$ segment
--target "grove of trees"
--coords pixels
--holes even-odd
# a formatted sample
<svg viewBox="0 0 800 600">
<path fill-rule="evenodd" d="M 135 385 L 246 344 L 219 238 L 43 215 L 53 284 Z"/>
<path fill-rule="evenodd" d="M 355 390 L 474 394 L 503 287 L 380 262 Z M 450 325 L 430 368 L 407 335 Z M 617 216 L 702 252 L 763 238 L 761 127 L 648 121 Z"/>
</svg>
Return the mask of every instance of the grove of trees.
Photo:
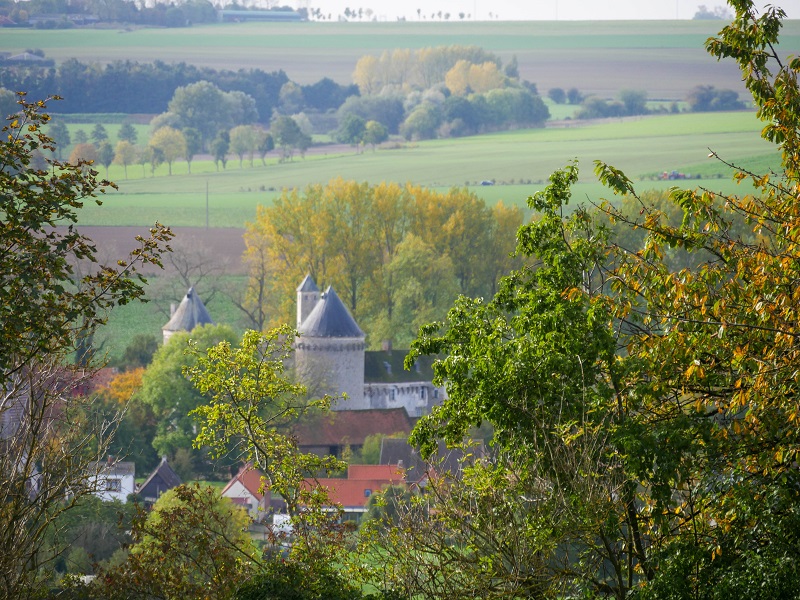
<svg viewBox="0 0 800 600">
<path fill-rule="evenodd" d="M 262 325 L 292 322 L 295 306 L 295 288 L 308 272 L 321 285 L 333 285 L 368 336 L 368 344 L 378 348 L 383 339 L 393 339 L 396 347 L 407 347 L 421 324 L 443 316 L 458 294 L 492 296 L 498 277 L 518 263 L 509 254 L 513 249 L 513 233 L 522 222 L 521 210 L 499 204 L 492 208 L 466 190 L 454 189 L 444 194 L 409 184 L 405 186 L 387 183 L 376 185 L 336 179 L 325 185 L 315 185 L 302 190 L 286 190 L 270 207 L 259 207 L 256 221 L 247 227 L 245 260 L 250 272 L 249 292 L 244 304 L 250 314 L 262 314 Z"/>
</svg>

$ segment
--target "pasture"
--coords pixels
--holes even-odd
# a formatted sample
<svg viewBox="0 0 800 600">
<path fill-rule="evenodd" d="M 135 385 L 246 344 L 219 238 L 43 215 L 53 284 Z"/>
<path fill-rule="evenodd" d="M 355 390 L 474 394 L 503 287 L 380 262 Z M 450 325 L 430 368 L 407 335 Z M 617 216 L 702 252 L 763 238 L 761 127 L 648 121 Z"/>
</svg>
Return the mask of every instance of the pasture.
<svg viewBox="0 0 800 600">
<path fill-rule="evenodd" d="M 704 84 L 744 91 L 736 65 L 729 61 L 719 63 L 704 52 L 703 45 L 724 23 L 710 21 L 538 22 L 440 22 L 340 23 L 317 22 L 284 24 L 264 23 L 219 24 L 177 29 L 90 29 L 56 30 L 5 29 L 0 37 L 0 52 L 18 53 L 26 48 L 39 48 L 59 62 L 73 57 L 85 62 L 105 63 L 116 60 L 184 62 L 221 69 L 258 68 L 269 72 L 283 69 L 292 80 L 307 85 L 327 76 L 340 83 L 349 83 L 358 57 L 396 48 L 420 48 L 438 45 L 477 45 L 500 55 L 506 62 L 516 55 L 521 77 L 537 84 L 542 93 L 553 87 L 576 87 L 584 92 L 611 98 L 621 89 L 644 89 L 653 99 L 681 100 L 693 86 Z M 782 51 L 795 54 L 800 48 L 800 21 L 787 21 L 781 36 Z"/>
<path fill-rule="evenodd" d="M 194 160 L 190 175 L 185 162 L 174 162 L 170 177 L 164 164 L 152 175 L 149 166 L 129 165 L 126 180 L 121 166 L 111 165 L 108 177 L 119 185 L 119 191 L 108 191 L 100 208 L 89 204 L 81 211 L 81 222 L 86 225 L 150 225 L 155 219 L 172 226 L 206 226 L 206 185 L 208 189 L 208 222 L 211 227 L 241 227 L 254 218 L 257 205 L 271 202 L 283 188 L 300 188 L 340 177 L 378 183 L 383 181 L 406 182 L 442 189 L 465 185 L 490 203 L 502 202 L 524 207 L 528 196 L 542 188 L 551 172 L 575 159 L 581 166 L 581 181 L 575 189 L 575 198 L 596 199 L 604 192 L 592 175 L 593 160 L 603 160 L 625 171 L 643 189 L 668 187 L 676 182 L 650 180 L 654 174 L 675 170 L 690 174 L 703 174 L 703 181 L 694 181 L 717 191 L 732 192 L 737 190 L 726 167 L 707 158 L 710 149 L 743 166 L 753 165 L 774 151 L 758 136 L 761 126 L 752 112 L 668 115 L 545 128 L 463 138 L 388 145 L 373 152 L 367 148 L 361 155 L 347 146 L 321 147 L 304 157 L 280 164 L 275 156 L 269 156 L 265 167 L 257 158 L 252 167 L 246 158 L 241 168 L 235 158 L 219 173 L 211 160 Z M 494 186 L 481 186 L 480 181 L 495 181 Z"/>
</svg>

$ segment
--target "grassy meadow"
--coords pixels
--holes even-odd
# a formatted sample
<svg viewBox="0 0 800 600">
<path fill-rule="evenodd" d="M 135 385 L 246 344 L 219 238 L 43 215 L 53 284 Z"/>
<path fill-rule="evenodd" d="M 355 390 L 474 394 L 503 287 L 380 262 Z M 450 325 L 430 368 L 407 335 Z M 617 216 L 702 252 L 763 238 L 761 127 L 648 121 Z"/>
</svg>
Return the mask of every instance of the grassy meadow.
<svg viewBox="0 0 800 600">
<path fill-rule="evenodd" d="M 594 160 L 603 160 L 623 170 L 644 189 L 669 187 L 676 182 L 651 180 L 656 174 L 674 170 L 704 177 L 695 183 L 719 192 L 737 191 L 725 166 L 708 158 L 709 149 L 744 166 L 761 164 L 772 151 L 771 146 L 758 137 L 761 126 L 752 112 L 666 115 L 567 126 L 518 131 L 463 138 L 409 143 L 392 143 L 373 152 L 367 148 L 361 155 L 346 147 L 335 147 L 282 163 L 272 154 L 264 167 L 256 157 L 252 167 L 246 158 L 240 168 L 238 159 L 228 160 L 227 168 L 218 172 L 211 160 L 193 160 L 191 175 L 184 161 L 173 163 L 171 177 L 163 164 L 152 175 L 149 166 L 129 165 L 127 180 L 121 166 L 112 165 L 107 175 L 120 186 L 118 191 L 109 191 L 101 207 L 87 205 L 80 214 L 84 225 L 148 225 L 157 220 L 172 226 L 206 226 L 206 186 L 208 190 L 208 211 L 210 227 L 241 227 L 255 216 L 256 205 L 269 203 L 285 188 L 302 188 L 310 184 L 323 183 L 337 177 L 377 183 L 384 181 L 407 182 L 442 189 L 466 186 L 492 204 L 499 201 L 524 207 L 527 196 L 542 188 L 551 172 L 575 159 L 581 166 L 581 180 L 575 191 L 576 198 L 596 199 L 604 193 L 592 174 Z M 493 186 L 481 186 L 480 181 L 495 181 Z"/>
</svg>

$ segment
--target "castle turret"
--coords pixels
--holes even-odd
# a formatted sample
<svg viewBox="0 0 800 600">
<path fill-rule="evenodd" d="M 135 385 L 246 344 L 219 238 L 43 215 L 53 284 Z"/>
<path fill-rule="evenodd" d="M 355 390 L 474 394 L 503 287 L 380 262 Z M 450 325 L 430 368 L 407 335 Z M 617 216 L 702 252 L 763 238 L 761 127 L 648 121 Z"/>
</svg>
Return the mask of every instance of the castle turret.
<svg viewBox="0 0 800 600">
<path fill-rule="evenodd" d="M 309 273 L 297 289 L 297 311 L 296 326 L 298 330 L 317 304 L 320 298 L 319 289 Z"/>
<path fill-rule="evenodd" d="M 163 339 L 165 345 L 172 335 L 179 331 L 190 331 L 199 325 L 210 324 L 215 324 L 208 312 L 202 301 L 192 287 L 190 287 L 180 304 L 172 314 L 170 319 L 167 324 L 162 327 Z"/>
<path fill-rule="evenodd" d="M 330 394 L 336 396 L 345 393 L 349 399 L 337 403 L 332 409 L 356 410 L 370 408 L 364 397 L 364 366 L 365 336 L 333 289 L 329 287 L 321 296 L 311 311 L 298 327 L 299 336 L 295 345 L 295 360 L 299 377 L 314 395 Z M 298 290 L 298 318 L 302 316 L 301 301 L 301 286 Z M 307 277 L 304 284 L 311 278 Z"/>
</svg>

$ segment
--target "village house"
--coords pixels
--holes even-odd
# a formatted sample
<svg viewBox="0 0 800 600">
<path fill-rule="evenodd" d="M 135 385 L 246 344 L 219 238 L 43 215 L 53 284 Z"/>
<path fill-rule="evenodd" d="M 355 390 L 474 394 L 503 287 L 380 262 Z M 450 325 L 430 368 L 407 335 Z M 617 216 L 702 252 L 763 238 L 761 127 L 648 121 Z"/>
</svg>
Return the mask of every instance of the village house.
<svg viewBox="0 0 800 600">
<path fill-rule="evenodd" d="M 228 498 L 235 504 L 247 510 L 253 520 L 260 521 L 266 516 L 270 508 L 271 492 L 263 483 L 263 473 L 248 463 L 242 467 L 238 472 L 227 484 L 221 492 L 222 496 Z"/>
<path fill-rule="evenodd" d="M 162 457 L 161 462 L 143 483 L 137 488 L 137 493 L 146 507 L 151 508 L 162 494 L 171 489 L 178 486 L 182 483 L 181 479 L 169 465 L 166 457 Z"/>
<path fill-rule="evenodd" d="M 110 455 L 106 461 L 97 462 L 90 464 L 90 479 L 95 490 L 94 494 L 104 501 L 112 501 L 117 500 L 123 503 L 127 502 L 128 497 L 136 492 L 135 477 L 135 462 L 117 461 Z"/>
</svg>

